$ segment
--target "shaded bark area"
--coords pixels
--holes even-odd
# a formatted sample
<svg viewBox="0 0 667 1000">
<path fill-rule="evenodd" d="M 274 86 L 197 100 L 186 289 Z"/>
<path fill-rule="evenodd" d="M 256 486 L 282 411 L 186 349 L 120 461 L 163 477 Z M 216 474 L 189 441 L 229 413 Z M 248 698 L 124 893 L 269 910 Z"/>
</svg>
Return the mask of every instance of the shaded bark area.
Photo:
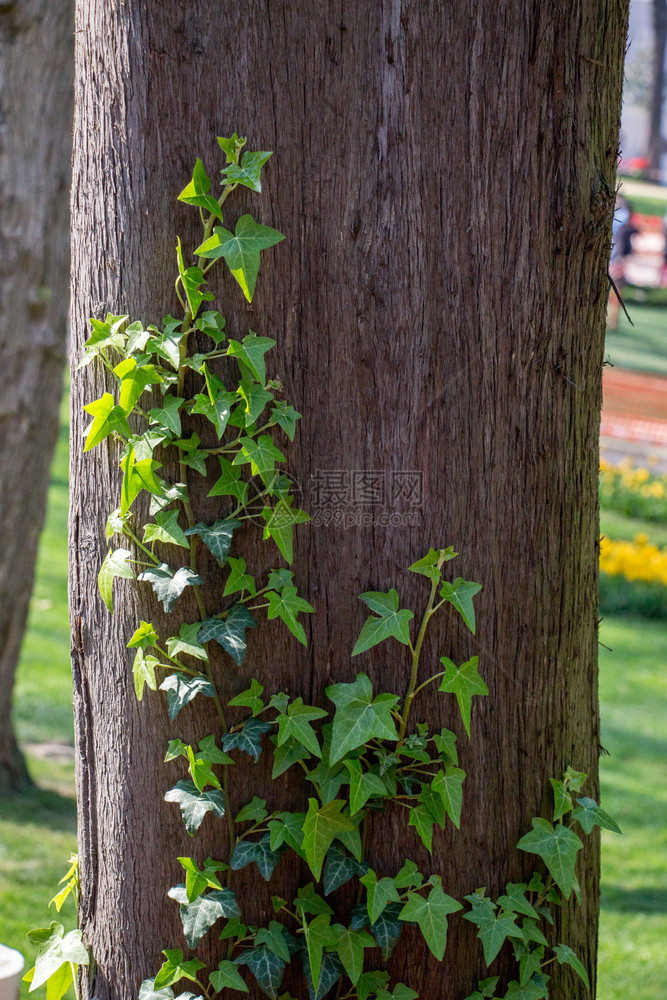
<svg viewBox="0 0 667 1000">
<path fill-rule="evenodd" d="M 652 177 L 659 180 L 661 159 L 665 149 L 665 140 L 662 133 L 662 116 L 664 100 L 665 74 L 665 50 L 667 43 L 667 0 L 652 0 L 653 46 L 651 81 L 649 97 L 649 130 L 648 149 L 649 165 Z"/>
<path fill-rule="evenodd" d="M 44 517 L 51 459 L 57 434 L 67 331 L 69 267 L 68 205 L 73 94 L 73 0 L 18 0 L 0 4 L 0 368 L 4 376 L 0 397 L 0 507 L 3 513 L 3 543 L 0 561 L 0 790 L 20 788 L 29 778 L 11 726 L 11 706 L 14 677 L 28 613 L 38 540 Z"/>
<path fill-rule="evenodd" d="M 322 502 L 323 473 L 380 473 L 388 493 L 367 524 L 349 494 L 319 524 L 298 532 L 294 570 L 302 591 L 316 609 L 307 652 L 266 624 L 253 634 L 244 668 L 219 664 L 230 695 L 256 676 L 268 686 L 322 704 L 324 686 L 367 670 L 378 689 L 404 692 L 408 667 L 401 647 L 387 645 L 352 662 L 348 656 L 366 615 L 357 593 L 396 585 L 404 607 L 421 606 L 424 588 L 405 568 L 431 546 L 455 545 L 457 574 L 483 583 L 476 639 L 452 616 L 444 616 L 424 650 L 424 676 L 436 671 L 440 654 L 460 661 L 477 652 L 491 695 L 474 709 L 472 743 L 462 734 L 462 765 L 467 771 L 462 829 L 439 835 L 430 860 L 401 815 L 384 817 L 367 859 L 384 874 L 392 874 L 408 855 L 442 876 L 445 891 L 459 897 L 485 884 L 492 894 L 533 867 L 513 849 L 535 814 L 549 815 L 549 780 L 569 764 L 591 775 L 587 794 L 597 795 L 598 722 L 597 675 L 598 438 L 605 303 L 627 4 L 618 0 L 441 5 L 253 0 L 241 7 L 210 2 L 117 4 L 78 0 L 72 268 L 74 359 L 79 358 L 88 318 L 110 312 L 153 323 L 174 310 L 175 234 L 193 244 L 199 236 L 191 211 L 175 201 L 199 154 L 212 176 L 219 166 L 214 136 L 244 132 L 250 149 L 275 149 L 260 203 L 236 192 L 225 223 L 249 208 L 258 220 L 286 232 L 287 242 L 266 255 L 252 308 L 244 306 L 231 277 L 218 279 L 219 303 L 232 337 L 252 328 L 279 341 L 273 366 L 304 420 L 288 459 L 312 512 Z M 225 828 L 207 818 L 195 842 L 188 840 L 174 809 L 161 801 L 181 770 L 161 763 L 172 728 L 162 701 L 134 699 L 126 642 L 140 617 L 163 628 L 165 619 L 148 592 L 117 581 L 117 612 L 111 620 L 97 594 L 95 578 L 105 551 L 103 524 L 120 491 L 116 452 L 107 445 L 81 456 L 82 404 L 105 390 L 103 373 L 89 368 L 72 375 L 71 597 L 82 868 L 81 923 L 98 965 L 88 996 L 135 998 L 139 981 L 157 970 L 161 948 L 184 946 L 176 909 L 163 896 L 182 875 L 176 855 L 226 857 Z M 472 926 L 455 917 L 442 966 L 407 932 L 391 961 L 391 972 L 426 997 L 465 997 L 485 971 Z M 598 905 L 599 842 L 592 837 L 579 860 L 583 907 L 560 912 L 556 939 L 574 947 L 594 977 Z M 233 810 L 255 793 L 296 806 L 308 793 L 288 775 L 272 790 L 260 766 L 234 770 Z M 248 920 L 257 919 L 266 889 L 242 871 L 235 883 Z M 462 731 L 450 706 L 435 693 L 423 697 L 418 717 Z M 199 705 L 182 713 L 181 738 L 215 731 L 214 720 Z M 423 504 L 390 494 L 393 472 L 420 476 Z M 552 967 L 554 995 L 585 996 L 567 969 Z M 203 490 L 194 500 L 196 518 L 220 514 Z M 289 895 L 290 875 L 285 864 L 270 891 Z M 183 598 L 182 620 L 197 620 Z M 493 968 L 509 968 L 504 952 Z"/>
</svg>

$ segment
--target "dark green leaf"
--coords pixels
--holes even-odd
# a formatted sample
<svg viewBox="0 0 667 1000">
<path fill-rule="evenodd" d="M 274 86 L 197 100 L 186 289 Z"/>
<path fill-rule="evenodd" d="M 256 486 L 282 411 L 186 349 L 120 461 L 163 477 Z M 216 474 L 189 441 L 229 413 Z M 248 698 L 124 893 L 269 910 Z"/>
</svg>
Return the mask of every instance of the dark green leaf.
<svg viewBox="0 0 667 1000">
<path fill-rule="evenodd" d="M 243 726 L 240 731 L 226 733 L 223 737 L 222 742 L 223 750 L 228 751 L 234 749 L 239 749 L 247 753 L 257 761 L 261 753 L 261 740 L 262 734 L 270 729 L 271 725 L 256 718 L 250 718 Z"/>
<path fill-rule="evenodd" d="M 274 779 L 282 774 L 294 764 L 300 760 L 307 760 L 310 756 L 305 747 L 295 740 L 291 739 L 281 746 L 276 746 L 274 753 L 274 762 L 272 774 L 272 779 Z M 277 739 L 272 736 L 272 740 Z"/>
<path fill-rule="evenodd" d="M 186 535 L 198 535 L 215 558 L 220 567 L 225 566 L 230 549 L 234 531 L 241 523 L 236 519 L 218 519 L 211 526 L 200 522 L 185 531 Z"/>
<path fill-rule="evenodd" d="M 275 721 L 278 723 L 278 742 L 279 746 L 291 739 L 298 740 L 313 756 L 322 757 L 319 741 L 310 723 L 314 720 L 326 717 L 328 713 L 324 710 L 304 705 L 302 698 L 297 698 L 288 706 L 286 714 L 279 715 Z"/>
<path fill-rule="evenodd" d="M 246 707 L 250 709 L 253 716 L 255 716 L 262 712 L 265 706 L 261 698 L 264 688 L 255 678 L 252 677 L 250 687 L 240 693 L 229 701 L 228 704 L 235 707 Z"/>
<path fill-rule="evenodd" d="M 225 809 L 224 797 L 221 791 L 214 789 L 200 792 L 192 781 L 178 781 L 175 786 L 166 793 L 164 797 L 167 802 L 178 802 L 188 834 L 193 835 L 201 824 L 207 812 L 212 812 L 216 816 L 220 818 L 224 817 Z"/>
<path fill-rule="evenodd" d="M 227 561 L 230 571 L 230 573 L 225 585 L 223 596 L 227 596 L 233 593 L 247 591 L 253 597 L 256 593 L 256 583 L 254 577 L 246 572 L 246 561 L 242 557 L 236 558 L 228 556 Z"/>
<path fill-rule="evenodd" d="M 433 583 L 439 583 L 442 573 L 437 564 L 441 560 L 448 561 L 457 555 L 451 546 L 444 550 L 436 550 L 431 547 L 426 555 L 408 567 L 409 571 L 426 576 Z"/>
<path fill-rule="evenodd" d="M 213 698 L 216 692 L 211 682 L 204 676 L 195 676 L 187 675 L 178 671 L 175 671 L 163 679 L 159 689 L 166 691 L 169 718 L 173 720 L 181 709 L 199 694 Z"/>
<path fill-rule="evenodd" d="M 255 936 L 256 945 L 264 945 L 271 951 L 288 964 L 290 960 L 290 952 L 286 936 L 287 930 L 283 925 L 273 919 L 269 924 L 268 928 L 263 927 L 259 928 Z"/>
<path fill-rule="evenodd" d="M 399 920 L 417 922 L 429 949 L 438 961 L 442 960 L 446 946 L 447 932 L 447 915 L 462 909 L 461 904 L 443 892 L 439 885 L 434 885 L 427 899 L 414 892 L 409 892 L 407 901 L 399 915 Z"/>
<path fill-rule="evenodd" d="M 246 629 L 256 627 L 256 621 L 244 605 L 237 603 L 231 607 L 224 620 L 217 617 L 209 617 L 203 621 L 198 634 L 198 641 L 204 643 L 213 639 L 227 651 L 239 666 L 243 663 L 247 647 L 246 638 Z"/>
<path fill-rule="evenodd" d="M 529 981 L 522 986 L 519 982 L 515 980 L 509 982 L 507 991 L 503 1000 L 547 1000 L 549 993 L 545 984 L 544 984 L 534 976 Z"/>
<path fill-rule="evenodd" d="M 188 567 L 180 567 L 175 573 L 168 564 L 161 562 L 158 566 L 146 568 L 137 578 L 140 581 L 149 582 L 157 596 L 162 602 L 166 612 L 170 613 L 175 602 L 187 586 L 201 585 L 204 581 Z"/>
<path fill-rule="evenodd" d="M 432 791 L 441 797 L 445 810 L 458 830 L 460 827 L 460 823 L 462 804 L 462 785 L 466 775 L 464 770 L 449 764 L 444 771 L 440 770 L 432 781 L 431 786 Z"/>
<path fill-rule="evenodd" d="M 482 588 L 481 584 L 463 580 L 462 578 L 456 578 L 453 584 L 445 581 L 442 585 L 439 595 L 454 606 L 459 612 L 470 631 L 475 635 L 475 614 L 473 604 L 473 598 Z"/>
<path fill-rule="evenodd" d="M 415 828 L 422 842 L 427 849 L 429 853 L 432 853 L 432 842 L 434 818 L 430 810 L 422 803 L 410 809 L 409 825 Z"/>
<path fill-rule="evenodd" d="M 240 917 L 240 910 L 233 892 L 227 888 L 221 888 L 197 897 L 193 902 L 181 906 L 180 913 L 184 934 L 188 947 L 194 948 L 207 931 L 220 919 L 224 917 Z"/>
<path fill-rule="evenodd" d="M 373 870 L 369 870 L 360 878 L 360 882 L 367 888 L 367 905 L 370 923 L 374 924 L 389 903 L 400 903 L 401 899 L 395 887 L 393 879 L 387 877 L 379 879 Z"/>
<path fill-rule="evenodd" d="M 382 780 L 375 774 L 368 772 L 363 772 L 361 764 L 358 760 L 345 760 L 344 763 L 350 775 L 350 810 L 352 816 L 363 808 L 370 798 L 384 798 L 387 794 L 387 790 Z"/>
<path fill-rule="evenodd" d="M 237 843 L 233 851 L 230 861 L 230 867 L 234 870 L 239 870 L 251 863 L 255 862 L 264 880 L 269 880 L 282 853 L 282 848 L 272 850 L 270 844 L 270 836 L 267 832 L 258 842 L 252 842 L 248 840 L 242 840 Z"/>
<path fill-rule="evenodd" d="M 288 437 L 290 441 L 294 441 L 296 421 L 301 418 L 301 414 L 296 411 L 292 405 L 282 401 L 277 401 L 274 408 L 271 412 L 271 420 L 278 424 Z"/>
<path fill-rule="evenodd" d="M 358 861 L 353 857 L 346 853 L 344 849 L 334 842 L 327 853 L 323 871 L 323 888 L 326 896 L 348 882 L 352 877 L 365 874 L 368 869 L 367 863 Z"/>
<path fill-rule="evenodd" d="M 272 1000 L 277 1000 L 278 992 L 283 976 L 286 963 L 264 945 L 245 950 L 233 960 L 236 965 L 247 964 L 262 992 Z"/>
<path fill-rule="evenodd" d="M 309 1000 L 323 1000 L 338 981 L 343 971 L 343 967 L 337 955 L 332 951 L 323 956 L 318 987 L 316 991 L 313 984 L 308 960 L 305 954 L 303 958 L 303 969 L 308 991 Z"/>
</svg>

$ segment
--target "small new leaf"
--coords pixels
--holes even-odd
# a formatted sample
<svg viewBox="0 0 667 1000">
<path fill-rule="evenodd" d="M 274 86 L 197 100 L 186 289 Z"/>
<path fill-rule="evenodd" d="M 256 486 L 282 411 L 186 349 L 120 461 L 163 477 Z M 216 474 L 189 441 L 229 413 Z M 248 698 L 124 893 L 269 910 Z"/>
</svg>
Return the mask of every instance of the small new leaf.
<svg viewBox="0 0 667 1000">
<path fill-rule="evenodd" d="M 409 623 L 414 616 L 413 612 L 405 609 L 399 610 L 399 599 L 397 591 L 392 588 L 388 593 L 370 592 L 365 593 L 359 596 L 375 614 L 366 620 L 352 653 L 353 657 L 371 648 L 389 637 L 393 637 L 407 646 L 410 642 Z"/>
<path fill-rule="evenodd" d="M 473 604 L 473 598 L 482 588 L 481 584 L 457 578 L 453 583 L 443 582 L 440 592 L 442 598 L 452 604 L 461 615 L 465 623 L 472 633 L 475 634 L 475 614 Z"/>
</svg>

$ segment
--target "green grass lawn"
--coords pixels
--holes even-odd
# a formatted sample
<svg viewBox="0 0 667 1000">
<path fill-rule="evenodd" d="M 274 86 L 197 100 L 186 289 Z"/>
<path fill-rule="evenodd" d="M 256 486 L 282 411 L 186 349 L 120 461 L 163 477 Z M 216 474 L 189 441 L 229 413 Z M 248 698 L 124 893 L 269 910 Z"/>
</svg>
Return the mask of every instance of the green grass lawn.
<svg viewBox="0 0 667 1000">
<path fill-rule="evenodd" d="M 634 327 L 620 311 L 617 331 L 607 330 L 605 345 L 605 358 L 615 366 L 622 368 L 667 375 L 667 304 L 655 305 L 632 300 L 638 294 L 627 289 L 622 293 Z M 660 292 L 665 293 L 667 290 L 661 288 Z"/>
<path fill-rule="evenodd" d="M 601 759 L 603 807 L 616 818 L 625 832 L 622 838 L 603 832 L 603 879 L 599 1000 L 654 1000 L 663 995 L 667 969 L 667 790 L 663 765 L 667 756 L 667 628 L 663 623 L 606 618 L 601 627 L 601 641 L 614 652 L 601 648 L 602 743 L 611 753 Z M 2 803 L 0 811 L 0 939 L 33 958 L 24 936 L 28 928 L 47 924 L 58 915 L 46 907 L 76 845 L 72 762 L 32 756 L 29 765 L 40 786 L 30 793 Z M 71 742 L 72 730 L 66 594 L 67 446 L 63 430 L 54 464 L 49 513 L 41 544 L 36 587 L 16 688 L 16 724 L 22 742 Z M 631 537 L 643 529 L 660 544 L 667 535 L 667 528 L 606 513 L 602 528 L 612 537 Z M 60 918 L 68 930 L 75 924 L 71 903 L 67 903 Z M 33 994 L 40 1000 L 46 992 L 42 989 Z"/>
</svg>

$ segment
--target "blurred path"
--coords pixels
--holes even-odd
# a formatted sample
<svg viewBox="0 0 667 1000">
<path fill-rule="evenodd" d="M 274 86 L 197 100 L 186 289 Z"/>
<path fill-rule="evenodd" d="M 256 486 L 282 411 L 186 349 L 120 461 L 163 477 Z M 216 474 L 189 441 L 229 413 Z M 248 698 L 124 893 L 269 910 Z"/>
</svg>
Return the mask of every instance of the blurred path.
<svg viewBox="0 0 667 1000">
<path fill-rule="evenodd" d="M 644 465 L 649 457 L 656 460 L 654 464 L 656 471 L 667 472 L 667 377 L 625 370 L 613 367 L 605 367 L 603 375 L 603 404 L 601 424 L 601 452 L 606 459 L 615 464 L 629 457 L 634 464 Z"/>
</svg>

